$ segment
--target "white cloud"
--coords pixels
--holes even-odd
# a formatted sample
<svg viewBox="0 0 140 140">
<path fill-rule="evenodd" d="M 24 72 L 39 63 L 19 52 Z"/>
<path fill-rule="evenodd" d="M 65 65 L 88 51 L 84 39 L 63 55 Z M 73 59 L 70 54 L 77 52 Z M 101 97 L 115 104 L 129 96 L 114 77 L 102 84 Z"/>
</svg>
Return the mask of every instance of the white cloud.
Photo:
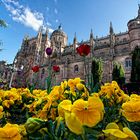
<svg viewBox="0 0 140 140">
<path fill-rule="evenodd" d="M 58 11 L 55 7 L 54 12 L 56 14 L 58 14 Z"/>
<path fill-rule="evenodd" d="M 10 0 L 2 0 L 2 1 L 4 4 L 6 8 L 10 13 L 12 17 L 13 20 L 17 22 L 21 23 L 26 26 L 29 27 L 30 27 L 36 31 L 38 31 L 41 26 L 45 26 L 43 14 L 39 12 L 34 11 L 30 11 L 32 10 L 28 7 L 24 7 L 24 6 L 19 4 L 18 1 Z M 49 26 L 51 25 L 49 22 L 45 23 Z M 52 31 L 52 29 L 49 30 Z"/>
<path fill-rule="evenodd" d="M 54 30 L 50 28 L 48 29 L 50 34 L 51 33 L 54 31 Z"/>
<path fill-rule="evenodd" d="M 51 23 L 49 22 L 45 23 L 48 25 L 46 26 L 51 26 Z"/>
</svg>

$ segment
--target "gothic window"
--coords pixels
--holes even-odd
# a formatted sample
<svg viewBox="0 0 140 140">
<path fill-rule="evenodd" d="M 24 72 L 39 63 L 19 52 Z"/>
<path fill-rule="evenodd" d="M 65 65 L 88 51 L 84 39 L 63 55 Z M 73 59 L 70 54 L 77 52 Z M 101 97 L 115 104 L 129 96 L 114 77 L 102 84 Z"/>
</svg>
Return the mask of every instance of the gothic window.
<svg viewBox="0 0 140 140">
<path fill-rule="evenodd" d="M 123 42 L 126 42 L 128 40 L 125 38 L 123 38 Z"/>
<path fill-rule="evenodd" d="M 125 61 L 125 68 L 130 69 L 132 65 L 132 60 L 130 58 L 126 58 Z"/>
<path fill-rule="evenodd" d="M 74 68 L 74 73 L 77 73 L 79 70 L 78 65 L 75 65 Z"/>
</svg>

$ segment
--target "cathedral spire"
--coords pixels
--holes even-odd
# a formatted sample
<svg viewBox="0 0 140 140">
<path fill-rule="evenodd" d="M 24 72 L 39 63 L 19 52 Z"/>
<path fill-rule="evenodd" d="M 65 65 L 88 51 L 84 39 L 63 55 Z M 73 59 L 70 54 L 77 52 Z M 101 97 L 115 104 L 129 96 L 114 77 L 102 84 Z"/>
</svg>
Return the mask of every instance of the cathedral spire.
<svg viewBox="0 0 140 140">
<path fill-rule="evenodd" d="M 77 42 L 76 31 L 74 35 L 73 43 L 76 43 Z"/>
<path fill-rule="evenodd" d="M 45 36 L 45 46 L 46 46 L 50 47 L 49 39 L 49 35 L 47 34 L 49 34 L 49 30 L 47 26 Z"/>
<path fill-rule="evenodd" d="M 140 17 L 140 4 L 138 4 L 139 9 L 138 10 L 138 17 Z"/>
<path fill-rule="evenodd" d="M 45 32 L 46 38 L 46 42 L 48 39 L 49 30 L 47 26 L 46 29 L 46 34 Z"/>
<path fill-rule="evenodd" d="M 73 48 L 74 52 L 73 54 L 75 57 L 75 54 L 77 46 L 77 40 L 76 33 L 75 31 L 73 42 Z"/>
<path fill-rule="evenodd" d="M 42 33 L 43 29 L 43 26 L 40 26 L 38 32 L 38 33 Z"/>
<path fill-rule="evenodd" d="M 112 22 L 110 22 L 110 34 L 113 34 L 114 33 L 113 29 Z"/>
<path fill-rule="evenodd" d="M 93 33 L 92 28 L 90 34 L 90 39 L 94 38 L 93 37 Z"/>
<path fill-rule="evenodd" d="M 37 42 L 36 42 L 38 50 L 39 48 L 40 50 L 42 40 L 42 36 L 43 26 L 40 26 L 37 37 Z"/>
</svg>

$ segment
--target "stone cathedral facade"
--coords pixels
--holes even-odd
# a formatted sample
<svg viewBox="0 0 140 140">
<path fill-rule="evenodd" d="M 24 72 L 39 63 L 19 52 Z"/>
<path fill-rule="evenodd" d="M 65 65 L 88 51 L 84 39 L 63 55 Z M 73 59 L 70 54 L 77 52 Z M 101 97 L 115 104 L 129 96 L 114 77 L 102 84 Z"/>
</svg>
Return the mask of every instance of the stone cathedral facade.
<svg viewBox="0 0 140 140">
<path fill-rule="evenodd" d="M 24 77 L 25 83 L 28 82 L 32 83 L 35 82 L 40 87 L 45 88 L 45 81 L 48 74 L 48 57 L 45 52 L 46 47 L 51 47 L 53 50 L 50 60 L 51 65 L 58 65 L 60 68 L 60 72 L 55 75 L 56 83 L 58 83 L 66 79 L 77 77 L 84 79 L 86 74 L 84 70 L 84 62 L 82 57 L 77 54 L 76 49 L 80 44 L 85 43 L 91 46 L 91 50 L 90 54 L 86 57 L 86 66 L 90 74 L 92 58 L 94 57 L 98 58 L 102 58 L 103 62 L 103 75 L 102 82 L 108 82 L 112 80 L 113 61 L 120 62 L 124 68 L 125 72 L 126 82 L 129 82 L 131 71 L 131 60 L 132 52 L 136 46 L 140 46 L 140 7 L 139 5 L 138 13 L 137 17 L 127 22 L 128 31 L 122 33 L 114 34 L 112 23 L 110 23 L 109 31 L 109 35 L 100 38 L 94 37 L 92 29 L 89 35 L 89 40 L 82 42 L 78 42 L 75 34 L 72 45 L 67 45 L 67 41 L 68 39 L 67 34 L 63 31 L 60 25 L 49 37 L 47 30 L 45 34 L 43 34 L 41 29 L 40 29 L 37 36 L 32 38 L 24 38 L 22 43 L 21 48 L 18 52 L 15 58 L 17 61 L 15 64 L 18 70 L 22 65 L 24 66 L 20 73 L 16 72 L 15 71 L 14 76 L 13 83 L 19 82 L 20 76 Z M 32 67 L 36 65 L 42 66 L 41 67 L 38 73 L 33 73 Z"/>
</svg>

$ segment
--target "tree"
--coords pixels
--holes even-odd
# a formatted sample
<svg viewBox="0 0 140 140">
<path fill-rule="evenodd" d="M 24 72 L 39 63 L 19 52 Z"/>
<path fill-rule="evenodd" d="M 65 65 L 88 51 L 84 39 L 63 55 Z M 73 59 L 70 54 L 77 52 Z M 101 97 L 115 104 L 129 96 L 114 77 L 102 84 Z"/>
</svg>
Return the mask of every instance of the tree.
<svg viewBox="0 0 140 140">
<path fill-rule="evenodd" d="M 92 85 L 94 88 L 98 87 L 99 88 L 102 78 L 103 70 L 103 64 L 101 59 L 99 59 L 93 58 L 92 63 L 91 69 L 92 79 Z"/>
<path fill-rule="evenodd" d="M 121 87 L 125 82 L 125 73 L 123 68 L 122 65 L 117 62 L 114 62 L 113 70 L 112 75 L 112 80 L 116 81 Z"/>
<path fill-rule="evenodd" d="M 0 19 L 0 27 L 7 27 L 7 25 L 5 21 Z M 0 47 L 2 45 L 2 41 L 0 41 Z M 1 51 L 2 51 L 1 47 L 0 50 Z"/>
<path fill-rule="evenodd" d="M 132 54 L 132 66 L 131 73 L 131 77 L 130 81 L 133 82 L 140 82 L 140 48 L 137 46 L 134 50 Z"/>
<path fill-rule="evenodd" d="M 7 25 L 4 20 L 1 20 L 0 18 L 0 27 L 7 27 Z"/>
</svg>

